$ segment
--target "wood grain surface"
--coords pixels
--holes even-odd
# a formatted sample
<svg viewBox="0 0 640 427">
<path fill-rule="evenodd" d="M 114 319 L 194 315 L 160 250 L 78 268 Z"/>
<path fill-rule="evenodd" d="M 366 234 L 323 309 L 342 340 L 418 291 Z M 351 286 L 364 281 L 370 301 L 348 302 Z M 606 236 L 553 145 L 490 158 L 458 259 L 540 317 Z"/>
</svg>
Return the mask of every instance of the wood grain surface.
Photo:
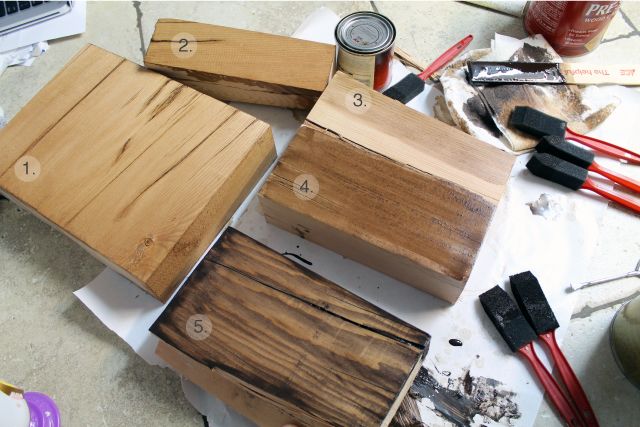
<svg viewBox="0 0 640 427">
<path fill-rule="evenodd" d="M 465 286 L 495 209 L 505 188 L 514 157 L 370 90 L 339 72 L 312 111 L 260 192 L 260 201 L 267 221 L 450 302 L 454 302 Z M 311 197 L 302 197 L 293 190 L 300 175 L 312 175 L 319 183 L 319 191 Z M 364 114 L 344 105 L 350 99 L 355 90 L 367 95 L 362 99 L 371 104 Z"/>
<path fill-rule="evenodd" d="M 218 99 L 302 109 L 310 109 L 327 85 L 332 72 L 335 53 L 335 46 L 288 37 L 213 25 L 172 19 L 159 19 L 144 60 L 146 66 L 165 74 Z M 195 46 L 193 53 L 184 55 L 176 50 L 181 37 L 185 37 L 187 45 L 179 45 L 184 51 Z"/>
<path fill-rule="evenodd" d="M 337 72 L 327 89 L 307 117 L 307 121 L 388 158 L 434 176 L 451 182 L 494 201 L 499 201 L 504 191 L 515 157 L 461 131 L 402 104 L 366 87 L 342 72 Z M 352 94 L 361 92 L 365 94 L 366 109 L 346 108 L 345 103 L 353 100 Z"/>
<path fill-rule="evenodd" d="M 275 158 L 275 150 L 269 125 L 183 85 L 89 44 L 66 67 L 27 104 L 0 134 L 0 144 L 4 154 L 0 160 L 0 191 L 72 237 L 104 262 L 129 278 L 160 300 L 166 300 L 206 250 L 249 191 Z M 26 155 L 31 156 L 41 163 L 41 173 L 34 181 L 24 182 L 13 167 Z"/>
<path fill-rule="evenodd" d="M 421 365 L 429 344 L 429 336 L 422 332 L 233 229 L 229 228 L 199 266 L 190 279 L 150 330 L 164 342 L 213 372 L 209 379 L 222 377 L 243 392 L 230 394 L 245 404 L 247 399 L 261 400 L 260 407 L 276 413 L 276 422 L 295 421 L 301 425 L 324 425 L 376 426 L 389 424 Z M 206 316 L 211 325 L 210 334 L 201 339 L 194 339 L 187 329 L 192 325 L 189 320 L 194 315 Z M 260 425 L 276 425 L 260 416 L 261 411 L 242 410 L 237 400 L 235 408 Z M 169 363 L 186 364 L 180 357 L 167 357 Z M 192 374 L 203 371 L 191 363 Z"/>
</svg>

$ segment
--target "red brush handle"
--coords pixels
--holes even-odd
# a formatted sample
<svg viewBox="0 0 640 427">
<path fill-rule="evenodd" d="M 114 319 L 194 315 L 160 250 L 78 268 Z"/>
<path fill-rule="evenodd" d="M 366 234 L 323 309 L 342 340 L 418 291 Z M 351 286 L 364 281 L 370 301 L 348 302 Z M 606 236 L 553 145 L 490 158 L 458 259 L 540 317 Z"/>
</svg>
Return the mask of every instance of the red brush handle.
<svg viewBox="0 0 640 427">
<path fill-rule="evenodd" d="M 594 192 L 610 200 L 618 203 L 632 210 L 637 213 L 640 213 L 640 205 L 630 198 L 625 196 L 621 194 L 611 192 L 604 188 L 599 186 L 593 181 L 588 177 L 585 182 L 581 188 L 589 190 Z"/>
<path fill-rule="evenodd" d="M 628 177 L 622 175 L 614 171 L 604 167 L 594 161 L 591 166 L 587 169 L 604 176 L 617 183 L 636 192 L 640 192 L 640 182 Z"/>
<path fill-rule="evenodd" d="M 473 35 L 469 35 L 447 50 L 432 63 L 422 72 L 417 76 L 421 79 L 426 81 L 430 76 L 444 66 L 458 55 L 470 44 L 473 39 Z"/>
<path fill-rule="evenodd" d="M 578 379 L 561 350 L 557 342 L 555 335 L 555 330 L 539 335 L 539 337 L 547 346 L 549 350 L 563 382 L 574 402 L 585 423 L 589 427 L 599 427 L 598 421 L 586 395 Z"/>
<path fill-rule="evenodd" d="M 640 164 L 640 154 L 599 139 L 579 134 L 567 128 L 565 134 L 565 139 L 577 142 L 591 148 L 594 150 L 618 159 L 626 161 L 633 164 Z"/>
<path fill-rule="evenodd" d="M 570 427 L 584 426 L 583 422 L 574 412 L 570 404 L 554 379 L 546 368 L 539 359 L 534 350 L 532 342 L 517 351 L 528 360 L 538 378 L 542 384 L 548 396 L 562 417 Z"/>
</svg>

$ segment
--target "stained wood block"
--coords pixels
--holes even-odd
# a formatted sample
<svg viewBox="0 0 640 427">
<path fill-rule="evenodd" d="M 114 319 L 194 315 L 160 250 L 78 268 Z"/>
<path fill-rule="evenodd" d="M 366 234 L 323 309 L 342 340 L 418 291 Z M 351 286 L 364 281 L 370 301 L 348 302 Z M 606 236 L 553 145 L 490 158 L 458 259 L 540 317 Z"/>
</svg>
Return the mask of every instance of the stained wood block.
<svg viewBox="0 0 640 427">
<path fill-rule="evenodd" d="M 260 192 L 261 204 L 267 221 L 450 302 L 454 302 L 464 288 L 494 211 L 503 193 L 514 161 L 514 157 L 371 90 L 342 73 L 337 73 Z"/>
<path fill-rule="evenodd" d="M 310 109 L 327 85 L 333 70 L 335 46 L 288 37 L 213 25 L 172 19 L 159 19 L 144 60 L 146 66 L 218 99 L 301 109 Z"/>
<path fill-rule="evenodd" d="M 35 96 L 0 133 L 0 191 L 70 236 L 104 262 L 162 301 L 166 300 L 206 250 L 241 202 L 275 158 L 275 148 L 268 125 L 223 103 L 90 44 L 73 58 L 58 75 Z M 33 170 L 40 163 L 39 175 L 33 181 L 25 173 L 27 160 Z"/>
<path fill-rule="evenodd" d="M 429 344 L 428 335 L 255 241 L 230 227 L 216 244 L 150 330 L 162 340 L 156 352 L 175 369 L 218 397 L 259 425 L 280 427 L 288 422 L 303 426 L 385 426 L 389 424 L 421 365 Z"/>
</svg>

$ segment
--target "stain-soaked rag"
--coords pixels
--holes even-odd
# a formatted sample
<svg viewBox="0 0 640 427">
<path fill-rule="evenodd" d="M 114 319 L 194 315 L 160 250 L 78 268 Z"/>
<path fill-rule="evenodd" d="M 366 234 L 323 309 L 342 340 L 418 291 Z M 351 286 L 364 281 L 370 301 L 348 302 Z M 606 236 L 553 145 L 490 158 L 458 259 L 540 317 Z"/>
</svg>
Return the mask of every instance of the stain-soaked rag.
<svg viewBox="0 0 640 427">
<path fill-rule="evenodd" d="M 520 40 L 496 34 L 491 49 L 471 51 L 447 69 L 440 78 L 446 103 L 454 123 L 462 130 L 480 139 L 507 151 L 518 153 L 529 151 L 537 145 L 537 139 L 508 127 L 508 119 L 515 106 L 529 106 L 568 122 L 571 128 L 581 133 L 586 133 L 604 121 L 614 110 L 620 101 L 613 96 L 604 94 L 597 86 L 548 85 L 521 84 L 473 86 L 468 83 L 465 70 L 467 60 L 538 62 L 562 62 L 562 60 L 541 35 Z"/>
</svg>

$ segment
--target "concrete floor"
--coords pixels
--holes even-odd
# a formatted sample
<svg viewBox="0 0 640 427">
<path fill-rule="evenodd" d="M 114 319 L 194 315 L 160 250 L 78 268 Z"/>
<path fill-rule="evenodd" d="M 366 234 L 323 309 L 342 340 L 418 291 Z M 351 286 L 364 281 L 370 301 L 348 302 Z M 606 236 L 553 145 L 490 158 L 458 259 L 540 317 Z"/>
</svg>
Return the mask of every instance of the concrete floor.
<svg viewBox="0 0 640 427">
<path fill-rule="evenodd" d="M 0 377 L 30 390 L 40 390 L 53 396 L 60 406 L 65 426 L 202 426 L 202 419 L 183 397 L 178 377 L 171 371 L 149 366 L 115 335 L 102 325 L 72 294 L 101 271 L 104 267 L 67 238 L 7 201 L 1 200 L 0 210 Z M 86 43 L 93 43 L 140 63 L 158 17 L 182 18 L 288 35 L 322 2 L 282 3 L 135 2 L 93 2 L 88 5 L 87 30 L 84 35 L 51 42 L 51 49 L 30 68 L 18 67 L 8 69 L 0 79 L 0 104 L 9 119 Z M 568 357 L 582 381 L 603 424 L 609 426 L 633 425 L 640 417 L 640 391 L 626 382 L 615 365 L 608 346 L 607 327 L 614 313 L 629 296 L 640 294 L 640 281 L 632 279 L 583 292 L 564 345 Z M 357 2 L 334 2 L 325 4 L 339 14 L 376 8 L 394 21 L 398 29 L 398 45 L 428 62 L 454 42 L 471 31 L 475 37 L 471 48 L 487 47 L 494 32 L 520 37 L 525 35 L 519 19 L 466 4 L 446 2 L 411 3 Z M 615 208 L 609 208 L 603 220 L 603 230 L 589 275 L 594 277 L 631 268 L 640 256 L 640 222 L 637 217 Z M 640 63 L 640 3 L 626 2 L 612 25 L 602 47 L 588 58 Z M 545 403 L 538 416 L 537 426 L 561 425 Z"/>
</svg>

